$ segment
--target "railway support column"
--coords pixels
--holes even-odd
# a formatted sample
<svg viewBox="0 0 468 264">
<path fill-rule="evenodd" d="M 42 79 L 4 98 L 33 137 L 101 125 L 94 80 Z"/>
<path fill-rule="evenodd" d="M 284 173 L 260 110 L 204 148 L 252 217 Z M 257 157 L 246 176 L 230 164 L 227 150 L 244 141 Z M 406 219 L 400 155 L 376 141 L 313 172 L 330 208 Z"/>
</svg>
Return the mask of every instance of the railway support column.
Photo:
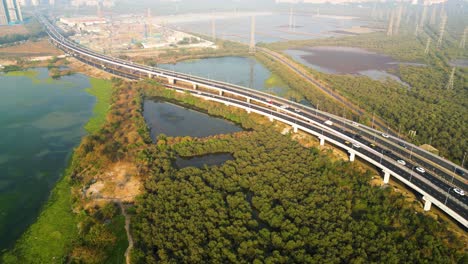
<svg viewBox="0 0 468 264">
<path fill-rule="evenodd" d="M 221 89 L 219 92 L 219 96 L 223 96 L 223 91 Z"/>
<path fill-rule="evenodd" d="M 171 78 L 166 78 L 168 79 L 168 83 L 173 85 L 174 83 L 175 85 L 175 79 Z"/>
<path fill-rule="evenodd" d="M 298 126 L 296 125 L 291 126 L 293 127 L 293 131 L 294 133 L 298 133 Z"/>
<path fill-rule="evenodd" d="M 386 171 L 388 170 L 383 170 L 384 174 L 384 184 L 388 184 L 390 179 L 390 172 Z"/>
<path fill-rule="evenodd" d="M 432 203 L 426 196 L 423 196 L 423 200 L 425 201 L 424 206 L 424 211 L 429 211 L 431 207 Z"/>
<path fill-rule="evenodd" d="M 350 156 L 349 157 L 349 161 L 352 162 L 355 160 L 355 156 L 356 152 L 352 150 L 347 151 L 349 152 Z"/>
<path fill-rule="evenodd" d="M 152 74 L 150 73 L 148 73 L 148 78 L 151 79 L 152 79 Z"/>
<path fill-rule="evenodd" d="M 269 119 L 271 123 L 272 122 L 274 121 L 273 116 L 274 115 L 269 115 Z"/>
<path fill-rule="evenodd" d="M 197 90 L 197 84 L 194 83 L 192 84 L 193 90 Z"/>
<path fill-rule="evenodd" d="M 249 98 L 247 98 L 247 103 L 250 103 L 251 101 L 251 99 Z"/>
<path fill-rule="evenodd" d="M 319 137 L 320 142 L 320 146 L 324 146 L 325 144 L 325 138 L 323 137 Z"/>
</svg>

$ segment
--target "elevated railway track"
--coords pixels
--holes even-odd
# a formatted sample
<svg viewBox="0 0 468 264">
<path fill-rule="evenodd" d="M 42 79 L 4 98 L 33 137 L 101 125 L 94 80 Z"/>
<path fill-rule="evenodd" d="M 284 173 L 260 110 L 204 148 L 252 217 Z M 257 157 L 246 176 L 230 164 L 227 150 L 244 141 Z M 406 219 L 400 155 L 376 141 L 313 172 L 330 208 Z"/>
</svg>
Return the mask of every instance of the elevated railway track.
<svg viewBox="0 0 468 264">
<path fill-rule="evenodd" d="M 153 79 L 162 83 L 168 88 L 181 92 L 191 93 L 195 96 L 244 109 L 250 113 L 256 113 L 284 123 L 290 125 L 295 132 L 300 130 L 317 137 L 322 145 L 327 142 L 348 152 L 351 161 L 358 157 L 382 170 L 385 184 L 389 181 L 390 177 L 394 177 L 421 195 L 424 201 L 424 209 L 428 211 L 433 204 L 457 221 L 463 228 L 468 228 L 468 201 L 465 197 L 454 192 L 454 187 L 467 190 L 467 179 L 451 173 L 456 168 L 468 175 L 465 170 L 444 159 L 440 158 L 396 137 L 384 135 L 379 131 L 343 118 L 276 96 L 251 89 L 227 83 L 173 71 L 138 64 L 128 61 L 104 55 L 79 45 L 65 38 L 54 25 L 43 16 L 38 16 L 54 44 L 65 52 L 81 61 L 106 71 L 132 80 Z M 427 170 L 423 172 L 416 171 L 417 167 L 423 167 Z M 398 163 L 401 158 L 407 160 L 405 165 Z"/>
</svg>

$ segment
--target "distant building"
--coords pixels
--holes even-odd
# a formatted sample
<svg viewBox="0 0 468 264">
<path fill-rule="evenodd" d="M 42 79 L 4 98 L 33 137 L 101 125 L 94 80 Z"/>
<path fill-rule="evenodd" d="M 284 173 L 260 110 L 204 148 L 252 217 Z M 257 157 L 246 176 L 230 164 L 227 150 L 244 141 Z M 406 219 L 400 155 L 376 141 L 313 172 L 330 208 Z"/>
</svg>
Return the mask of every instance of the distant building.
<svg viewBox="0 0 468 264">
<path fill-rule="evenodd" d="M 115 5 L 115 1 L 113 0 L 71 0 L 70 3 L 70 5 L 75 7 L 86 6 L 96 6 L 101 5 L 104 7 L 112 7 Z"/>
<path fill-rule="evenodd" d="M 21 11 L 21 7 L 18 1 L 16 0 L 1 0 L 0 3 L 0 25 L 6 25 L 16 23 L 23 21 L 23 19 Z"/>
</svg>

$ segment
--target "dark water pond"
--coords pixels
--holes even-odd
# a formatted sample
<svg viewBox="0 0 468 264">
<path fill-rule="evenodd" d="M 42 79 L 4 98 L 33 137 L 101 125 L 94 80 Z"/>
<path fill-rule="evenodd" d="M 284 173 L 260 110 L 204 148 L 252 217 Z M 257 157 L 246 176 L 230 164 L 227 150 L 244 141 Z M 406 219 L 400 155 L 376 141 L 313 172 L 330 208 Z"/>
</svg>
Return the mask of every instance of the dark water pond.
<svg viewBox="0 0 468 264">
<path fill-rule="evenodd" d="M 210 154 L 201 156 L 199 156 L 188 158 L 183 158 L 179 156 L 177 158 L 175 163 L 176 163 L 177 168 L 181 169 L 187 167 L 192 167 L 203 168 L 205 165 L 208 166 L 220 165 L 229 160 L 234 160 L 234 157 L 229 153 L 218 153 L 214 154 Z"/>
<path fill-rule="evenodd" d="M 193 137 L 205 137 L 220 134 L 232 133 L 235 132 L 242 131 L 241 127 L 233 123 L 220 118 L 213 117 L 207 114 L 199 112 L 171 103 L 146 99 L 144 102 L 144 117 L 150 129 L 152 139 L 155 141 L 159 134 L 163 134 L 174 137 L 190 136 Z"/>
</svg>

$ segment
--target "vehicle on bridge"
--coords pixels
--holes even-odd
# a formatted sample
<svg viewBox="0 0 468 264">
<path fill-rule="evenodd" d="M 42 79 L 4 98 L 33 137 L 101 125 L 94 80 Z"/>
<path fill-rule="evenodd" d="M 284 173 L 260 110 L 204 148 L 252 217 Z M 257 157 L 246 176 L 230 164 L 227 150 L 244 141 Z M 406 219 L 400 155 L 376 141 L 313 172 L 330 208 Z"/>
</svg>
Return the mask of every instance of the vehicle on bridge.
<svg viewBox="0 0 468 264">
<path fill-rule="evenodd" d="M 453 191 L 458 194 L 462 196 L 466 195 L 464 194 L 466 193 L 462 190 L 458 188 L 453 188 Z"/>
<path fill-rule="evenodd" d="M 405 164 L 406 166 L 406 162 L 404 160 L 400 159 L 396 161 L 398 162 L 398 163 L 404 166 Z"/>
</svg>

